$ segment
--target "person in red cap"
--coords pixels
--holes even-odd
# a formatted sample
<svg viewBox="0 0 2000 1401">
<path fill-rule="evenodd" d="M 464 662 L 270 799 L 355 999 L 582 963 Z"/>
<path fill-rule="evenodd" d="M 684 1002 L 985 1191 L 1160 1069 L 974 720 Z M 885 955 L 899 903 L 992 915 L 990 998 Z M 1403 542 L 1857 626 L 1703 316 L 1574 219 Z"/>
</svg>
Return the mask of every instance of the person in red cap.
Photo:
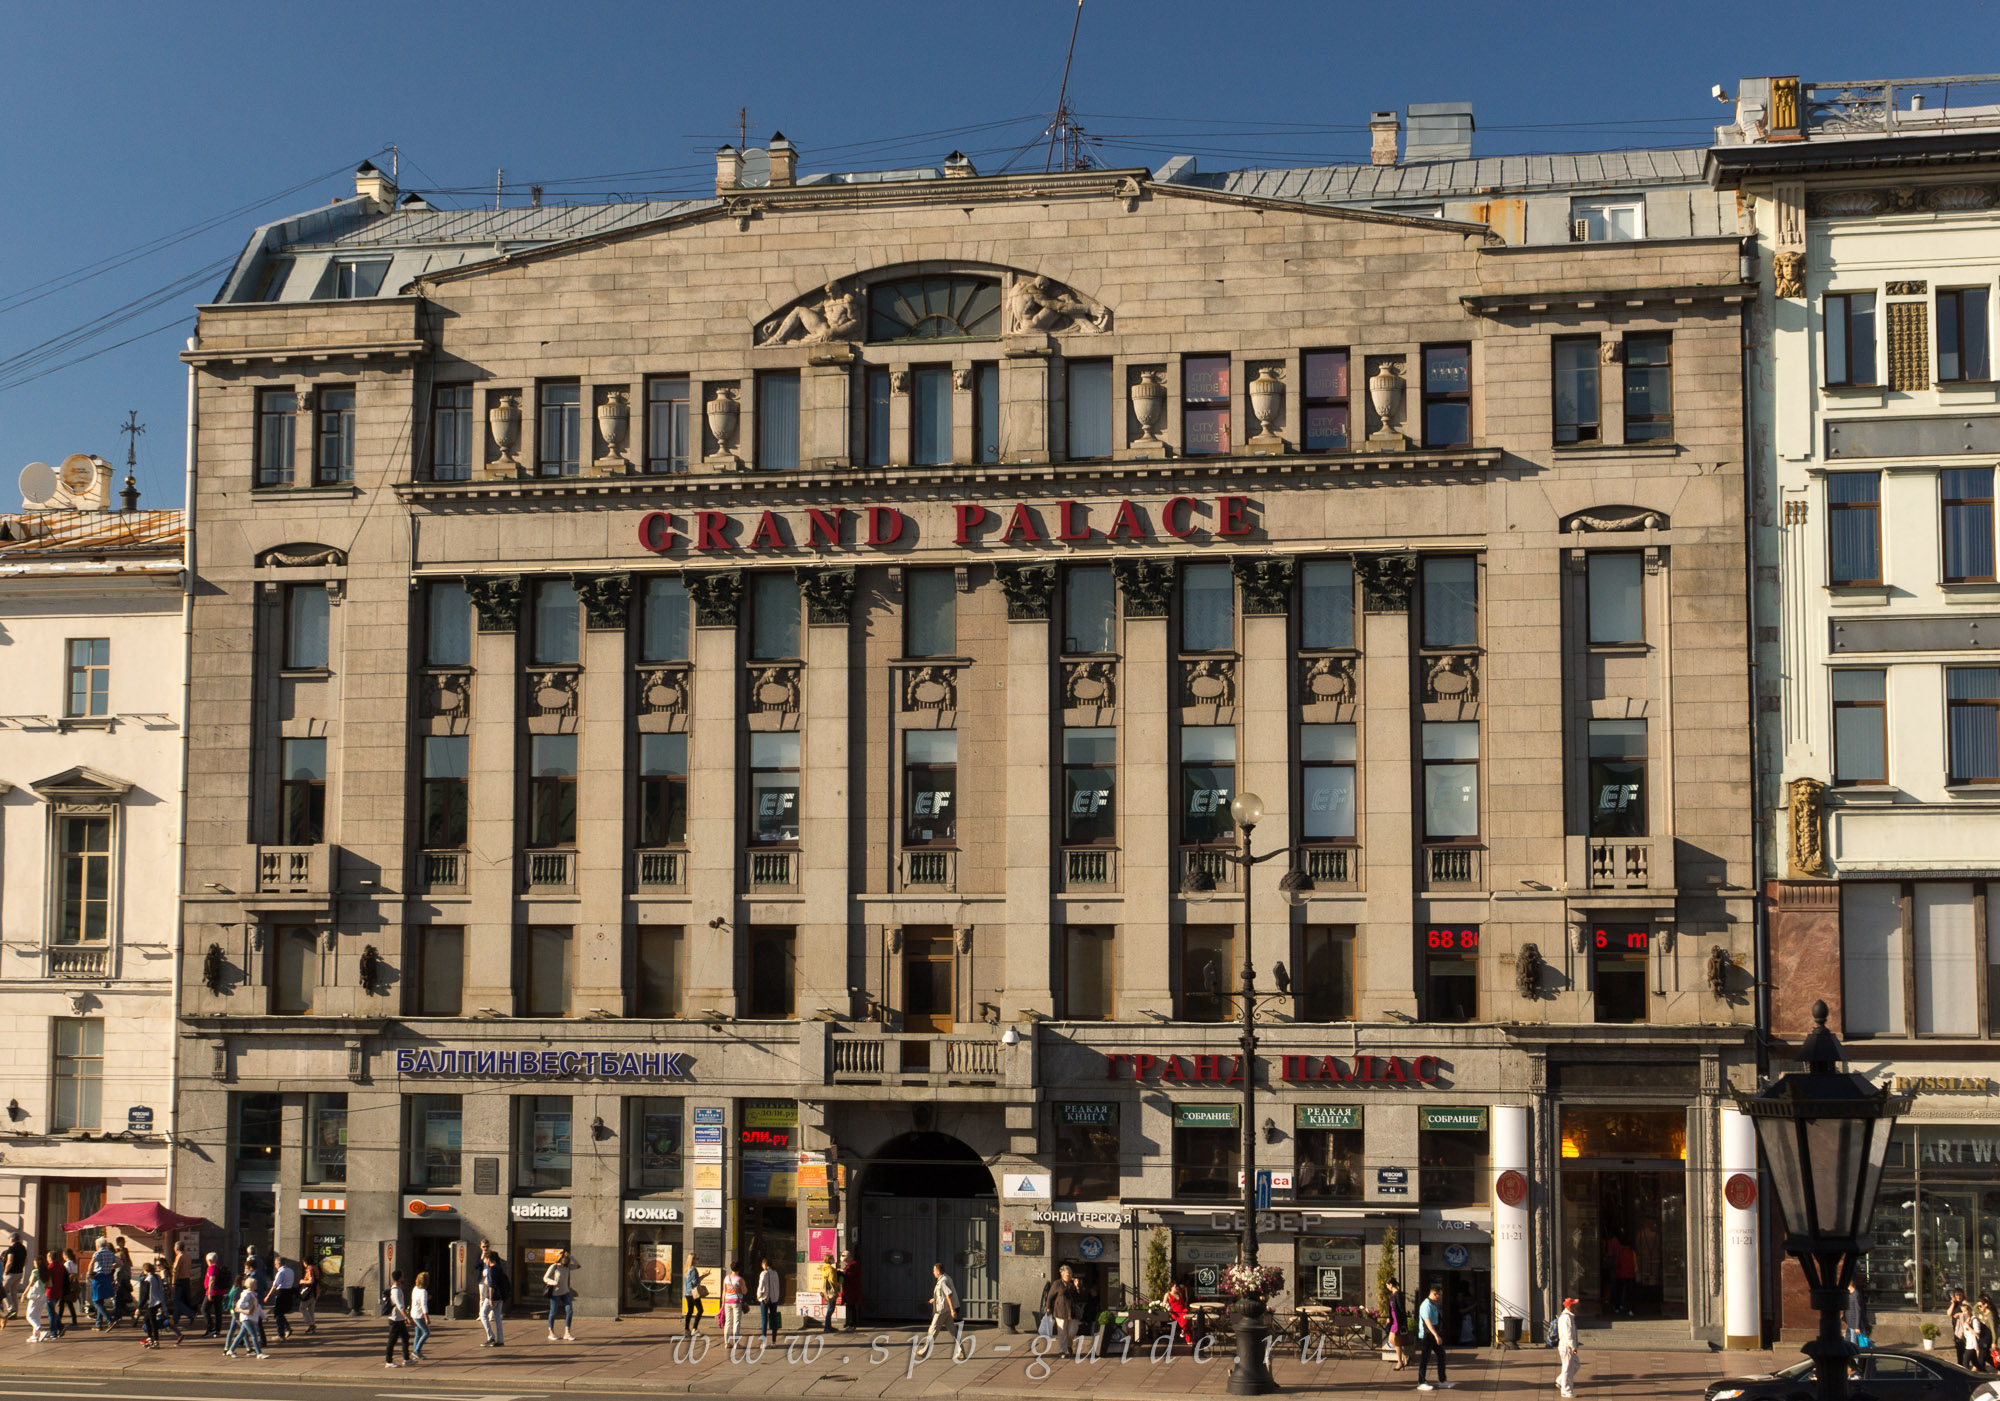
<svg viewBox="0 0 2000 1401">
<path fill-rule="evenodd" d="M 1576 1298 L 1564 1298 L 1561 1312 L 1556 1321 L 1556 1332 L 1559 1367 L 1557 1381 L 1559 1397 L 1573 1397 L 1578 1368 L 1577 1320 L 1574 1310 L 1578 1302 Z"/>
</svg>

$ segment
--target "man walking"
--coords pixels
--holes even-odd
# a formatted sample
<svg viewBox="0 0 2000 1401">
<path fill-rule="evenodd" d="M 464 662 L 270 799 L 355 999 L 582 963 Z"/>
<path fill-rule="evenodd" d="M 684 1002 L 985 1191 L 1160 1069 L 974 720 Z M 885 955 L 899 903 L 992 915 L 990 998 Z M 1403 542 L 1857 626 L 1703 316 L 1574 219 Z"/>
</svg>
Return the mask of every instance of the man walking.
<svg viewBox="0 0 2000 1401">
<path fill-rule="evenodd" d="M 288 1339 L 292 1331 L 287 1320 L 297 1304 L 297 1276 L 292 1266 L 280 1255 L 274 1255 L 276 1267 L 268 1290 L 264 1296 L 276 1326 L 277 1337 L 281 1341 Z"/>
<path fill-rule="evenodd" d="M 756 1289 L 756 1298 L 760 1306 L 760 1337 L 776 1343 L 780 1330 L 780 1299 L 783 1280 L 766 1257 L 762 1262 Z"/>
<path fill-rule="evenodd" d="M 1451 1389 L 1455 1384 L 1448 1381 L 1445 1342 L 1443 1335 L 1442 1285 L 1433 1284 L 1418 1311 L 1418 1329 L 1420 1342 L 1418 1391 L 1434 1390 L 1426 1378 L 1431 1359 L 1435 1356 L 1438 1380 L 1436 1388 Z"/>
<path fill-rule="evenodd" d="M 954 1344 L 953 1361 L 963 1361 L 959 1341 L 952 1326 L 958 1319 L 960 1311 L 959 1296 L 954 1284 L 944 1271 L 941 1263 L 933 1263 L 934 1284 L 932 1298 L 933 1311 L 926 1337 L 925 1357 L 929 1356 L 934 1346 L 935 1336 L 941 1327 L 953 1334 Z"/>
<path fill-rule="evenodd" d="M 1566 1297 L 1562 1302 L 1562 1310 L 1556 1321 L 1556 1331 L 1559 1366 L 1557 1381 L 1559 1397 L 1573 1397 L 1578 1368 L 1577 1320 L 1574 1311 L 1579 1300 Z"/>
<path fill-rule="evenodd" d="M 0 1312 L 0 1328 L 4 1328 L 7 1321 L 17 1317 L 24 1286 L 28 1256 L 22 1234 L 13 1232 L 6 1250 L 0 1253 L 0 1280 L 4 1280 L 4 1312 Z"/>
<path fill-rule="evenodd" d="M 392 1368 L 398 1365 L 395 1354 L 399 1341 L 403 1352 L 402 1366 L 414 1365 L 411 1356 L 411 1322 L 401 1269 L 392 1271 L 389 1295 L 389 1325 L 385 1349 L 385 1366 Z"/>
<path fill-rule="evenodd" d="M 479 1319 L 485 1334 L 484 1346 L 497 1348 L 504 1345 L 504 1331 L 503 1316 L 506 1299 L 506 1278 L 497 1258 L 490 1247 L 482 1247 L 479 1283 Z"/>
</svg>

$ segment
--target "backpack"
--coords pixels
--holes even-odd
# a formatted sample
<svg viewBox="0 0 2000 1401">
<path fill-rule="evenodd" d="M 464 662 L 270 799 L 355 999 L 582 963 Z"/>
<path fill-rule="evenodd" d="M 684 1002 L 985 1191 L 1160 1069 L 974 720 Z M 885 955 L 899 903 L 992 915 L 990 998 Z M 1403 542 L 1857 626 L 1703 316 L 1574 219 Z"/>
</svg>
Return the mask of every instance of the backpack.
<svg viewBox="0 0 2000 1401">
<path fill-rule="evenodd" d="M 512 1290 L 511 1281 L 505 1269 L 496 1264 L 493 1269 L 493 1290 L 495 1298 L 501 1304 L 511 1303 L 512 1299 Z"/>
<path fill-rule="evenodd" d="M 1545 1331 L 1544 1346 L 1552 1349 L 1558 1347 L 1558 1319 L 1552 1318 L 1548 1321 Z"/>
</svg>

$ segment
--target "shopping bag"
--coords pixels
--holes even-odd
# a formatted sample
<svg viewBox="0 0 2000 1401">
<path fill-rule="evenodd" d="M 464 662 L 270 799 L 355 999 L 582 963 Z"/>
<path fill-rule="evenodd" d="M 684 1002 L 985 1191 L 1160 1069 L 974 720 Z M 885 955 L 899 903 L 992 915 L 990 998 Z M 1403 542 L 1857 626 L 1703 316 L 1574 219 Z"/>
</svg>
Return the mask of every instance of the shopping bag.
<svg viewBox="0 0 2000 1401">
<path fill-rule="evenodd" d="M 1857 1333 L 1854 1339 L 1855 1345 L 1860 1348 L 1865 1349 L 1872 1347 L 1872 1339 L 1866 1333 Z"/>
<path fill-rule="evenodd" d="M 1055 1334 L 1055 1327 L 1052 1313 L 1043 1312 L 1037 1332 L 1041 1338 L 1053 1338 Z"/>
</svg>

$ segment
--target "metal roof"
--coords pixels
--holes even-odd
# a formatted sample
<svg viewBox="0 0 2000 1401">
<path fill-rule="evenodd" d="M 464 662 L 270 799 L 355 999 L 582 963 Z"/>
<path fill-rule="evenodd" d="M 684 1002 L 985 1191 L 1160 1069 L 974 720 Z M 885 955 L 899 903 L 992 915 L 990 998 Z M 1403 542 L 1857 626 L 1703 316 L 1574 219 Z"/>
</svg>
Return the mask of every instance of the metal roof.
<svg viewBox="0 0 2000 1401">
<path fill-rule="evenodd" d="M 98 557 L 114 554 L 179 557 L 184 541 L 184 510 L 82 511 L 65 510 L 0 514 L 0 566 L 75 555 Z"/>
<path fill-rule="evenodd" d="M 1689 148 L 1481 158 L 1391 165 L 1351 165 L 1242 170 L 1207 174 L 1180 173 L 1173 182 L 1210 188 L 1240 195 L 1312 203 L 1337 203 L 1433 199 L 1481 194 L 1703 182 L 1704 149 Z"/>
<path fill-rule="evenodd" d="M 430 244 L 461 244 L 482 245 L 549 242 L 594 236 L 716 205 L 715 199 L 502 208 L 498 210 L 399 209 L 343 232 L 324 245 L 308 238 L 294 241 L 288 246 L 375 247 L 401 247 Z"/>
</svg>

